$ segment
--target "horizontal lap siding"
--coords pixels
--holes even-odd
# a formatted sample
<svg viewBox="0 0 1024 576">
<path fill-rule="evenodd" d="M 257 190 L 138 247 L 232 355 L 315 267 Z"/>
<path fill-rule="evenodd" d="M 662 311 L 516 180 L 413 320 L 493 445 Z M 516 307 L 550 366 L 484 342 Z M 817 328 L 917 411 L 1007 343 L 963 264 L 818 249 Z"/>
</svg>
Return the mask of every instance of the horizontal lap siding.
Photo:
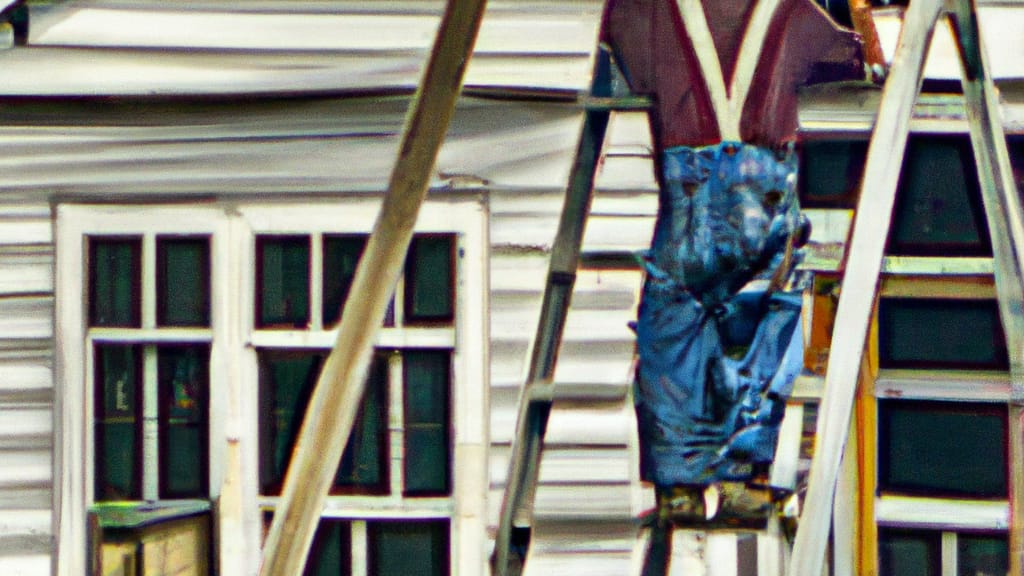
<svg viewBox="0 0 1024 576">
<path fill-rule="evenodd" d="M 130 199 L 182 200 L 191 196 L 245 197 L 263 193 L 288 194 L 379 193 L 386 187 L 396 154 L 409 97 L 405 97 L 308 100 L 288 106 L 276 101 L 235 104 L 131 104 L 74 102 L 44 106 L 17 102 L 0 110 L 0 197 L 6 202 L 49 202 L 56 192 L 61 200 Z M 575 103 L 517 102 L 464 98 L 459 105 L 432 176 L 434 190 L 497 189 L 557 189 L 566 181 L 583 112 Z M 41 224 L 21 223 L 0 237 L 1 246 L 7 237 L 36 232 L 27 228 Z"/>
<path fill-rule="evenodd" d="M 0 574 L 15 576 L 41 576 L 50 574 L 53 435 L 53 394 L 52 353 L 53 317 L 53 257 L 52 230 L 49 207 L 34 205 L 0 206 L 0 464 Z"/>
<path fill-rule="evenodd" d="M 627 324 L 634 319 L 642 273 L 628 261 L 630 255 L 648 246 L 658 202 L 649 158 L 645 151 L 646 124 L 641 115 L 614 116 L 583 241 L 584 258 L 610 254 L 618 262 L 626 262 L 624 269 L 597 267 L 579 269 L 555 374 L 556 397 L 546 436 L 534 506 L 534 538 L 526 573 L 540 574 L 557 565 L 566 573 L 591 573 L 589 568 L 610 560 L 620 575 L 631 560 L 636 534 L 632 519 L 643 504 L 637 478 L 635 455 L 635 420 L 628 390 L 632 384 L 635 336 Z M 552 245 L 564 199 L 564 193 L 491 193 L 491 405 L 490 518 L 493 527 L 500 509 L 521 393 L 527 369 L 531 344 L 536 331 Z M 590 529 L 607 535 L 598 545 L 587 535 Z"/>
</svg>

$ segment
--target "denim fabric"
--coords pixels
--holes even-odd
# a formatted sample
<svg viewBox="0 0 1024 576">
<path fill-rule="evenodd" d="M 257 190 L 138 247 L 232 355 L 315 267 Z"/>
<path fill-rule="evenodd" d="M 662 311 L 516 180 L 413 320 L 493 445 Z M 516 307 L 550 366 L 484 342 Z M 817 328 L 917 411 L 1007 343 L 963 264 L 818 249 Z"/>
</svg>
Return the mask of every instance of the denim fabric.
<svg viewBox="0 0 1024 576">
<path fill-rule="evenodd" d="M 673 148 L 663 153 L 663 188 L 652 248 L 647 255 L 648 277 L 643 290 L 637 325 L 639 364 L 635 398 L 639 425 L 643 478 L 662 486 L 749 479 L 756 466 L 773 459 L 778 430 L 792 383 L 802 367 L 803 345 L 799 327 L 801 294 L 741 289 L 752 279 L 770 277 L 784 260 L 788 238 L 802 230 L 796 191 L 796 162 L 791 153 L 780 158 L 775 152 L 750 145 L 725 143 L 700 149 Z"/>
</svg>

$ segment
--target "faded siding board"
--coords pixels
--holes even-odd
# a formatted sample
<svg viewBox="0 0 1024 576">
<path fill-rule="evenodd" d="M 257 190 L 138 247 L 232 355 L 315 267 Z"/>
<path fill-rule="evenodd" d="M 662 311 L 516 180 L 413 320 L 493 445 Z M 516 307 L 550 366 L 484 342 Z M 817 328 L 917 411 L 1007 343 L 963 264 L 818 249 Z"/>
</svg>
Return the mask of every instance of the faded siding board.
<svg viewBox="0 0 1024 576">
<path fill-rule="evenodd" d="M 15 576 L 48 576 L 50 572 L 50 553 L 52 548 L 51 511 L 52 502 L 53 386 L 51 363 L 53 324 L 53 258 L 51 212 L 47 204 L 19 204 L 0 205 L 0 574 Z"/>
<path fill-rule="evenodd" d="M 8 205 L 0 204 L 0 247 L 26 245 L 51 245 L 53 240 L 51 218 L 49 206 L 36 204 L 28 205 Z M 13 168 L 5 171 L 4 182 L 15 172 Z M 0 151 L 4 147 L 0 143 Z M 1 190 L 4 184 L 0 184 Z"/>
<path fill-rule="evenodd" d="M 9 450 L 40 450 L 49 451 L 52 445 L 53 422 L 51 406 L 45 405 L 0 405 L 0 451 Z"/>
<path fill-rule="evenodd" d="M 6 576 L 49 576 L 51 572 L 51 559 L 48 551 L 32 554 L 26 554 L 20 543 L 11 546 L 11 556 L 3 554 L 4 545 L 0 544 L 0 572 Z"/>
<path fill-rule="evenodd" d="M 36 294 L 53 292 L 53 248 L 49 245 L 29 245 L 19 246 L 0 246 L 0 297 L 12 294 Z"/>
<path fill-rule="evenodd" d="M 2 58 L 9 79 L 2 90 L 7 94 L 38 95 L 92 94 L 103 95 L 285 93 L 393 88 L 415 89 L 444 6 L 439 3 L 356 3 L 307 5 L 262 2 L 257 10 L 248 2 L 208 2 L 199 10 L 143 2 L 108 4 L 82 2 L 38 12 L 29 35 L 33 51 L 14 51 Z M 602 3 L 595 0 L 583 2 L 502 2 L 489 5 L 467 74 L 466 85 L 471 89 L 577 93 L 589 87 Z M 41 78 L 31 72 L 43 57 L 53 70 L 54 60 L 46 50 L 64 49 L 56 72 Z M 70 47 L 89 47 L 77 52 Z"/>
<path fill-rule="evenodd" d="M 22 496 L 21 492 L 26 491 L 36 494 L 50 489 L 52 481 L 52 457 L 51 452 L 48 448 L 40 450 L 0 450 L 0 459 L 5 463 L 0 469 L 0 500 L 15 502 Z M 20 506 L 24 507 L 27 503 L 23 502 Z M 33 502 L 37 507 L 40 503 Z"/>
<path fill-rule="evenodd" d="M 0 342 L 5 341 L 9 346 L 25 341 L 51 339 L 53 334 L 53 296 L 32 296 L 16 296 L 0 297 Z"/>
<path fill-rule="evenodd" d="M 61 190 L 64 197 L 165 197 L 169 194 L 229 195 L 261 193 L 359 193 L 383 191 L 392 168 L 408 99 L 404 98 L 320 100 L 291 108 L 269 104 L 238 105 L 232 110 L 214 106 L 224 117 L 198 106 L 183 106 L 180 111 L 156 104 L 131 106 L 88 104 L 66 106 L 70 118 L 40 116 L 30 107 L 8 106 L 0 115 L 0 169 L 5 173 L 0 190 L 7 201 L 48 201 L 54 190 Z M 432 185 L 436 191 L 493 189 L 554 190 L 564 186 L 583 115 L 578 107 L 568 104 L 544 104 L 463 98 L 435 168 Z M 44 221 L 13 220 L 6 231 L 0 224 L 0 243 L 50 243 L 51 237 L 48 212 Z"/>
</svg>

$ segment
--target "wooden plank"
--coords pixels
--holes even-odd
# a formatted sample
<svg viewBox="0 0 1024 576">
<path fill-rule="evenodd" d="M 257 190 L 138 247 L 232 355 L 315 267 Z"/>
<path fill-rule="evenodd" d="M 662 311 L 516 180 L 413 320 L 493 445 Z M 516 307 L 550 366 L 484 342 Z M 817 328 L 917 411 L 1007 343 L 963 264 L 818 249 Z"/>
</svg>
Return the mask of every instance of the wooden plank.
<svg viewBox="0 0 1024 576">
<path fill-rule="evenodd" d="M 950 20 L 961 60 L 964 97 L 985 212 L 993 248 L 993 260 L 1000 315 L 1006 337 L 1010 365 L 1011 393 L 1009 405 L 1009 478 L 1010 522 L 1009 545 L 1010 555 L 1009 574 L 1021 574 L 1024 569 L 1024 442 L 1024 308 L 1024 217 L 1002 127 L 998 96 L 994 87 L 988 55 L 982 43 L 975 0 L 954 1 Z"/>
<path fill-rule="evenodd" d="M 819 415 L 817 444 L 809 478 L 808 491 L 793 549 L 792 576 L 820 576 L 824 564 L 834 492 L 849 427 L 854 398 L 882 263 L 913 106 L 920 89 L 925 52 L 941 9 L 940 0 L 913 0 L 908 11 L 889 79 L 886 84 L 876 126 L 871 138 L 864 177 L 850 244 L 842 296 L 839 300 L 825 387 L 825 394 Z"/>
<path fill-rule="evenodd" d="M 356 272 L 351 294 L 342 316 L 337 343 L 325 362 L 304 421 L 264 550 L 261 576 L 289 576 L 301 573 L 336 467 L 323 462 L 339 462 L 348 439 L 365 386 L 365 375 L 371 357 L 375 333 L 382 324 L 392 292 L 403 267 L 416 219 L 429 186 L 429 179 L 452 114 L 484 10 L 486 0 L 449 0 L 430 59 L 403 133 L 403 140 L 382 208 Z"/>
</svg>

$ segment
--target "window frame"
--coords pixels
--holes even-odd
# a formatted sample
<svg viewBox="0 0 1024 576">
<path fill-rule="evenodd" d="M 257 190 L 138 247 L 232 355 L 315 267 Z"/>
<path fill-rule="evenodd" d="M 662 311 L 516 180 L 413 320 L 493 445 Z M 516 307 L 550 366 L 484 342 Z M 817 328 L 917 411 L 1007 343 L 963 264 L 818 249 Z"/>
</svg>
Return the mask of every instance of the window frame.
<svg viewBox="0 0 1024 576">
<path fill-rule="evenodd" d="M 893 399 L 960 404 L 965 403 L 991 405 L 994 410 L 1007 404 L 1010 394 L 1010 379 L 1007 371 L 994 369 L 932 368 L 924 366 L 909 368 L 880 368 L 878 299 L 876 300 L 867 352 L 872 373 L 864 383 L 870 388 L 861 394 L 860 405 L 858 450 L 862 453 L 860 461 L 866 463 L 861 490 L 862 526 L 860 548 L 864 566 L 879 568 L 879 529 L 933 530 L 942 534 L 943 570 L 956 570 L 957 532 L 1007 533 L 1009 524 L 1009 503 L 1007 498 L 981 499 L 948 495 L 926 496 L 880 492 L 880 433 L 879 402 Z M 880 282 L 878 298 L 958 300 L 967 301 L 992 300 L 996 298 L 990 257 L 887 257 L 888 265 Z"/>
<path fill-rule="evenodd" d="M 209 501 L 216 525 L 214 561 L 221 573 L 253 572 L 258 568 L 263 530 L 262 511 L 274 503 L 259 495 L 258 369 L 256 348 L 332 348 L 338 328 L 303 334 L 285 330 L 255 328 L 255 236 L 260 233 L 371 233 L 381 202 L 379 195 L 361 197 L 276 199 L 242 204 L 213 202 L 199 205 L 126 204 L 57 204 L 54 208 L 56 227 L 56 362 L 54 502 L 57 539 L 56 574 L 69 576 L 86 573 L 89 510 L 92 504 L 93 455 L 91 365 L 85 348 L 92 345 L 86 294 L 89 276 L 86 261 L 88 234 L 144 236 L 152 249 L 143 251 L 143 294 L 151 294 L 155 327 L 155 251 L 156 236 L 210 236 L 210 327 L 201 329 L 170 327 L 137 330 L 147 344 L 210 342 L 210 413 L 224 416 L 209 419 Z M 487 282 L 488 232 L 486 207 L 480 194 L 427 200 L 416 223 L 416 233 L 455 235 L 454 316 L 449 326 L 383 327 L 375 344 L 382 349 L 427 348 L 451 350 L 450 409 L 451 493 L 443 498 L 419 498 L 388 502 L 374 496 L 330 497 L 324 511 L 324 518 L 387 519 L 448 519 L 451 574 L 476 574 L 485 570 L 487 469 L 489 434 Z M 309 310 L 310 324 L 322 324 L 321 300 L 314 297 Z M 113 341 L 135 341 L 128 335 L 104 328 L 101 337 Z M 322 279 L 316 271 L 311 276 L 310 291 L 322 292 Z M 322 244 L 313 241 L 311 250 L 322 251 Z"/>
</svg>

